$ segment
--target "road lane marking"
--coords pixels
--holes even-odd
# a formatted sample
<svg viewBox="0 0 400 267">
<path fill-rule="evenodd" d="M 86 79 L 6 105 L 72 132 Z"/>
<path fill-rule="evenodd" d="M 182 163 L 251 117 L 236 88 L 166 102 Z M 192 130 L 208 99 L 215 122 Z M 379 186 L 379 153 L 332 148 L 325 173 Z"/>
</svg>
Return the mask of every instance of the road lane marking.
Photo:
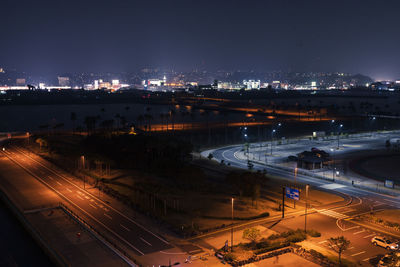
<svg viewBox="0 0 400 267">
<path fill-rule="evenodd" d="M 82 200 L 85 200 L 79 195 L 76 196 Z"/>
<path fill-rule="evenodd" d="M 365 229 L 362 230 L 357 232 L 352 233 L 354 234 L 353 235 L 359 234 L 365 232 Z"/>
<path fill-rule="evenodd" d="M 57 185 L 58 183 L 61 187 L 63 185 L 61 183 L 57 181 Z"/>
<path fill-rule="evenodd" d="M 362 260 L 363 261 L 367 261 L 372 258 L 367 258 Z"/>
<path fill-rule="evenodd" d="M 326 240 L 318 242 L 318 244 L 320 244 L 328 242 L 329 241 Z"/>
<path fill-rule="evenodd" d="M 319 213 L 324 215 L 338 219 L 343 219 L 348 217 L 348 216 L 331 210 L 321 209 L 323 210 L 317 210 Z"/>
<path fill-rule="evenodd" d="M 356 247 L 352 246 L 354 247 L 350 247 L 349 249 L 354 249 Z"/>
<path fill-rule="evenodd" d="M 50 176 L 46 177 L 52 180 L 53 180 L 55 179 Z"/>
<path fill-rule="evenodd" d="M 155 237 L 166 244 L 170 244 L 170 243 L 161 237 L 157 235 L 143 226 L 124 214 L 109 204 L 107 204 L 108 207 L 113 210 L 121 216 L 125 218 L 134 224 Z M 47 162 L 43 163 L 35 159 L 23 152 L 18 152 L 20 153 L 36 162 L 44 168 L 61 178 L 68 182 L 73 186 L 77 188 L 79 187 L 76 184 L 69 181 L 68 180 L 65 175 L 61 174 L 60 174 L 58 170 L 56 171 L 45 165 L 49 163 Z M 121 237 L 105 225 L 101 223 L 99 224 L 101 224 L 116 235 L 126 243 L 137 251 L 141 254 L 144 255 L 144 253 L 139 250 L 130 243 L 123 238 Z M 14 160 L 13 160 L 16 164 L 20 166 L 26 170 L 31 174 L 40 180 L 41 180 L 41 178 L 34 174 L 29 170 L 25 168 L 19 163 Z M 85 212 L 85 211 L 72 201 L 68 199 L 68 200 L 81 210 L 90 216 L 94 219 L 99 222 L 95 217 Z M 48 184 L 44 181 L 41 182 L 43 182 L 49 187 L 65 198 L 67 198 L 65 196 L 50 185 Z M 89 193 L 87 193 L 95 198 L 97 198 Z M 246 166 L 248 165 L 246 164 L 242 164 Z M 12 160 L 10 157 L 9 158 Z"/>
<path fill-rule="evenodd" d="M 361 251 L 363 252 L 356 253 L 351 255 L 352 257 L 360 255 L 366 252 L 367 251 Z"/>
<path fill-rule="evenodd" d="M 375 235 L 375 233 L 362 237 L 365 238 L 371 237 Z"/>
<path fill-rule="evenodd" d="M 41 178 L 15 160 L 10 157 L 7 157 L 11 160 L 25 170 L 30 174 L 35 177 L 44 184 L 50 188 L 62 197 L 68 201 L 77 208 L 97 222 L 119 238 L 142 255 L 144 255 L 144 253 L 135 247 L 129 242 L 121 236 L 119 235 L 111 229 L 106 225 L 97 219 L 92 215 L 83 209 L 77 204 L 75 202 L 68 198 L 59 191 L 53 187 Z M 48 168 L 39 162 L 37 162 L 46 168 L 48 169 Z M 77 187 L 77 186 L 71 183 L 73 186 Z M 52 171 L 53 173 L 55 172 L 50 169 L 48 170 Z M 164 240 L 159 237 L 157 237 L 161 240 Z M 164 241 L 168 244 L 170 244 L 168 242 Z M 151 232 L 147 230 L 147 231 L 151 233 Z"/>
<path fill-rule="evenodd" d="M 68 188 L 66 188 L 70 193 L 74 192 Z"/>
<path fill-rule="evenodd" d="M 121 224 L 120 225 L 121 227 L 130 232 L 130 229 Z"/>
<path fill-rule="evenodd" d="M 111 219 L 113 218 L 109 215 L 105 213 L 103 214 L 110 219 Z"/>
<path fill-rule="evenodd" d="M 97 207 L 93 206 L 95 205 L 90 204 L 89 205 L 95 209 L 97 209 Z"/>
<path fill-rule="evenodd" d="M 142 241 L 150 246 L 152 246 L 152 245 L 141 237 L 140 238 Z"/>
<path fill-rule="evenodd" d="M 345 229 L 343 229 L 343 231 L 347 231 L 357 228 L 361 227 L 359 226 L 355 226 Z"/>
</svg>

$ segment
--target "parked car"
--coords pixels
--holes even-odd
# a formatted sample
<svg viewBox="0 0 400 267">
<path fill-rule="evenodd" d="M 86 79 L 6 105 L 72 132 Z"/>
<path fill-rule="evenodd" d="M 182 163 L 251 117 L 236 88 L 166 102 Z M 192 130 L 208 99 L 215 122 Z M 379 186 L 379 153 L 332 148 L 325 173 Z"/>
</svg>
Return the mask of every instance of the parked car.
<svg viewBox="0 0 400 267">
<path fill-rule="evenodd" d="M 390 266 L 400 267 L 400 262 L 399 257 L 400 259 L 400 253 L 395 253 L 391 252 L 393 253 L 387 254 L 383 257 L 379 261 L 377 266 L 379 267 L 383 267 Z"/>
<path fill-rule="evenodd" d="M 398 249 L 398 244 L 390 240 L 380 236 L 376 236 L 371 239 L 371 241 L 372 243 L 377 246 L 380 246 L 387 249 L 396 250 Z"/>
</svg>

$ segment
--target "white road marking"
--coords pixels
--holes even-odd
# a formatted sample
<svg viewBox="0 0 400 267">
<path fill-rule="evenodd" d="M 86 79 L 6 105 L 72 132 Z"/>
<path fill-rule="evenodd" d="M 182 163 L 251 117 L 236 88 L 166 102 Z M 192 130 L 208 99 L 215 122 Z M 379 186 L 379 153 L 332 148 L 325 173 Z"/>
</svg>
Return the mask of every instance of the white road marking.
<svg viewBox="0 0 400 267">
<path fill-rule="evenodd" d="M 61 183 L 57 181 L 57 185 L 58 183 L 61 187 L 63 185 Z"/>
<path fill-rule="evenodd" d="M 82 200 L 85 200 L 79 195 L 76 196 Z"/>
<path fill-rule="evenodd" d="M 319 187 L 332 190 L 339 188 L 347 187 L 345 185 L 334 183 L 330 184 L 325 184 Z"/>
<path fill-rule="evenodd" d="M 371 237 L 375 235 L 375 233 L 362 237 L 365 238 Z"/>
<path fill-rule="evenodd" d="M 68 188 L 66 188 L 70 193 L 74 192 Z"/>
<path fill-rule="evenodd" d="M 50 176 L 48 176 L 49 179 L 53 180 L 55 179 Z"/>
<path fill-rule="evenodd" d="M 323 210 L 316 210 L 320 213 L 337 219 L 343 219 L 348 217 L 348 216 L 331 210 L 321 209 Z"/>
<path fill-rule="evenodd" d="M 361 227 L 359 226 L 355 226 L 345 229 L 343 229 L 343 231 L 347 231 L 357 228 Z"/>
<path fill-rule="evenodd" d="M 326 240 L 318 242 L 318 244 L 320 244 L 328 242 L 329 241 Z"/>
<path fill-rule="evenodd" d="M 366 252 L 367 251 L 361 251 L 363 252 L 356 253 L 351 255 L 352 257 L 360 255 Z"/>
<path fill-rule="evenodd" d="M 97 209 L 97 207 L 93 206 L 95 205 L 90 204 L 89 205 L 95 209 Z"/>
<path fill-rule="evenodd" d="M 111 219 L 113 218 L 109 215 L 105 213 L 103 214 L 110 219 Z"/>
<path fill-rule="evenodd" d="M 128 231 L 130 231 L 130 229 L 121 224 L 120 225 L 121 227 Z"/>
<path fill-rule="evenodd" d="M 142 238 L 140 236 L 140 238 L 142 241 L 150 246 L 153 246 L 151 244 Z"/>
<path fill-rule="evenodd" d="M 356 247 L 352 246 L 354 247 L 350 247 L 349 249 L 354 249 Z"/>
<path fill-rule="evenodd" d="M 365 229 L 362 230 L 354 233 L 352 234 L 354 235 L 359 234 L 365 232 Z"/>
<path fill-rule="evenodd" d="M 95 217 L 88 213 L 72 201 L 67 198 L 68 200 L 78 208 L 85 213 L 116 235 L 130 246 L 140 253 L 141 255 L 145 254 L 139 250 L 130 243 L 109 228 L 105 225 L 96 219 Z M 155 237 L 157 238 L 166 244 L 169 244 L 169 242 L 160 237 L 133 220 L 117 210 L 110 205 L 108 205 L 108 206 L 120 215 L 127 219 Z M 64 175 L 58 173 L 44 164 L 36 160 L 22 152 L 19 153 L 23 153 L 25 157 L 30 157 L 31 159 L 39 164 L 59 177 L 60 177 L 71 184 L 73 186 L 78 187 L 77 185 L 67 180 Z M 60 195 L 64 196 L 63 195 L 63 194 L 58 191 L 50 185 L 48 184 L 39 177 L 30 171 L 22 165 L 9 157 L 12 160 L 18 165 L 28 171 L 29 173 L 37 178 L 43 182 L 50 188 Z"/>
<path fill-rule="evenodd" d="M 367 261 L 371 258 L 365 258 L 367 259 L 363 259 L 362 261 Z"/>
</svg>

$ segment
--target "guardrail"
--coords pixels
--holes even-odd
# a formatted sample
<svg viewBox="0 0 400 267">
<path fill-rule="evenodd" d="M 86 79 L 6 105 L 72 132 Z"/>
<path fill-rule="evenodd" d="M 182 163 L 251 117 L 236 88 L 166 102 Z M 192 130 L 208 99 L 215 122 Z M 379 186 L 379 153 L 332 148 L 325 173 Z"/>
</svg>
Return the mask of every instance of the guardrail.
<svg viewBox="0 0 400 267">
<path fill-rule="evenodd" d="M 112 250 L 118 255 L 127 263 L 131 266 L 139 266 L 139 263 L 133 258 L 122 248 L 116 244 L 95 228 L 78 215 L 65 205 L 61 203 L 60 201 L 59 206 L 64 212 L 78 223 L 88 230 L 93 236 L 104 244 Z"/>
</svg>

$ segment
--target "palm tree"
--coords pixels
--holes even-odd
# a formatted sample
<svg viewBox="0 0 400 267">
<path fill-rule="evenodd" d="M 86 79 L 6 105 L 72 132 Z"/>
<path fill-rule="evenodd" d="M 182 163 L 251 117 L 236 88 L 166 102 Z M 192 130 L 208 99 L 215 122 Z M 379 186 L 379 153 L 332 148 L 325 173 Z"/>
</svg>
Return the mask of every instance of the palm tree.
<svg viewBox="0 0 400 267">
<path fill-rule="evenodd" d="M 88 135 L 92 132 L 94 132 L 96 124 L 97 118 L 93 116 L 89 116 L 85 117 L 85 118 L 84 122 L 87 128 Z"/>
<path fill-rule="evenodd" d="M 163 131 L 163 128 L 164 124 L 163 126 L 164 120 L 164 114 L 162 113 L 159 114 L 161 121 L 161 131 Z"/>
<path fill-rule="evenodd" d="M 144 120 L 144 116 L 143 115 L 139 115 L 137 118 L 137 122 L 139 123 L 137 123 L 139 127 L 142 126 Z"/>
<path fill-rule="evenodd" d="M 176 113 L 174 109 L 171 109 L 169 112 L 171 118 L 172 126 L 172 130 L 174 133 L 174 118 Z"/>
<path fill-rule="evenodd" d="M 121 128 L 120 127 L 121 116 L 118 112 L 115 116 L 115 117 L 117 120 L 117 129 Z"/>
<path fill-rule="evenodd" d="M 75 121 L 77 120 L 77 116 L 75 112 L 71 112 L 70 117 L 70 118 L 72 122 L 72 128 L 74 134 L 75 128 Z"/>
</svg>

